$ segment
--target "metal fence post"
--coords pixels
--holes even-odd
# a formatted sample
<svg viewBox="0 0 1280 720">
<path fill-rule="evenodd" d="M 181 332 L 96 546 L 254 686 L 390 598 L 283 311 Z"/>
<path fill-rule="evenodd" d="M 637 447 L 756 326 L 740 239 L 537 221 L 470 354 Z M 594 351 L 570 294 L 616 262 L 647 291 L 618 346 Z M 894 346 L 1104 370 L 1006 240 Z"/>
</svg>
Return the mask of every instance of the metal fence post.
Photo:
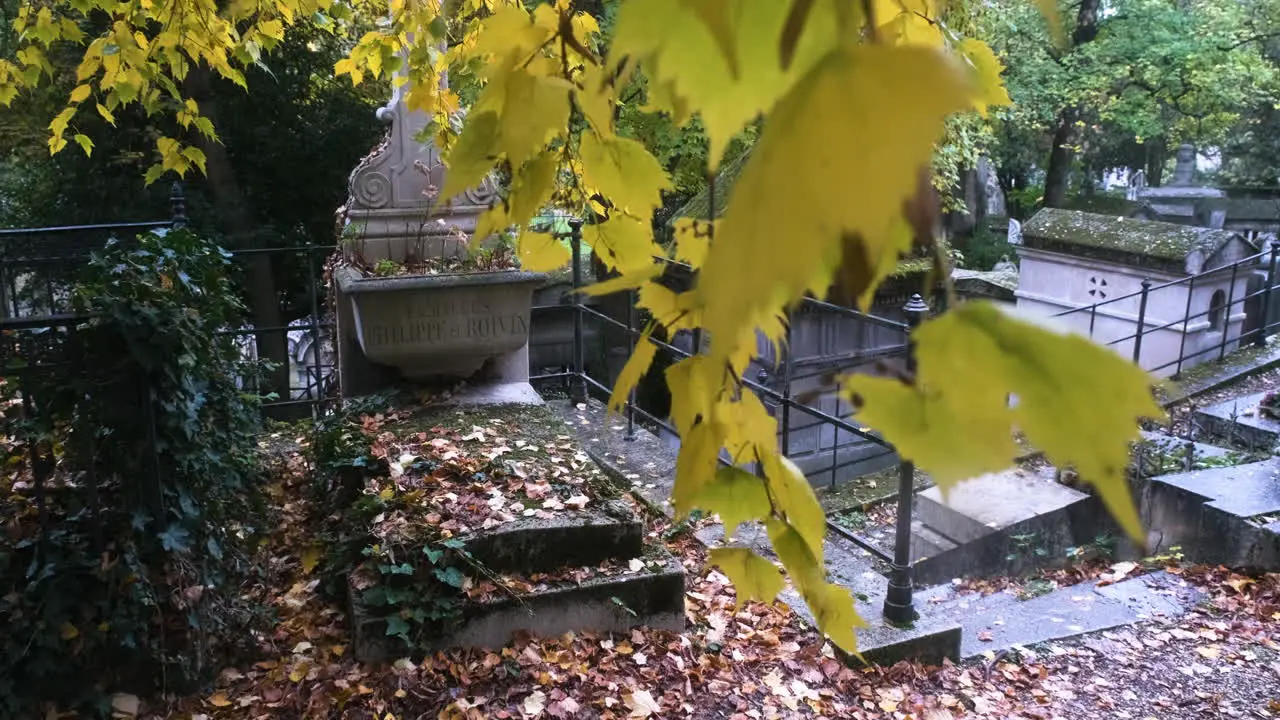
<svg viewBox="0 0 1280 720">
<path fill-rule="evenodd" d="M 1139 363 L 1140 359 L 1146 312 L 1148 303 L 1150 289 L 1152 284 L 1150 279 L 1144 279 L 1141 284 L 1141 292 L 1138 316 L 1137 321 L 1137 329 L 1134 340 L 1134 347 L 1132 359 L 1135 364 Z"/>
<path fill-rule="evenodd" d="M 917 616 L 913 606 L 913 585 L 911 555 L 911 526 L 914 489 L 914 466 L 913 462 L 902 460 L 899 466 L 900 470 L 894 554 L 883 610 L 884 617 L 891 623 L 906 624 L 913 622 Z M 904 307 L 904 312 L 908 329 L 906 368 L 913 381 L 916 370 L 915 343 L 911 336 L 930 310 L 920 294 L 913 294 Z"/>
<path fill-rule="evenodd" d="M 788 456 L 790 452 L 791 405 L 792 403 L 791 386 L 793 366 L 792 362 L 793 358 L 791 345 L 792 339 L 792 332 L 791 317 L 789 313 L 785 320 L 784 353 L 783 380 L 781 414 L 782 433 L 781 442 L 781 452 L 783 456 Z"/>
<path fill-rule="evenodd" d="M 628 292 L 627 317 L 628 359 L 633 355 L 637 347 L 635 331 L 635 310 L 637 298 L 637 292 L 633 289 Z M 636 388 L 637 383 L 630 390 L 626 405 L 627 427 L 625 439 L 631 441 L 636 440 L 635 419 L 635 406 L 637 397 Z"/>
<path fill-rule="evenodd" d="M 188 223 L 188 219 L 186 209 L 186 203 L 184 191 L 181 183 L 176 181 L 171 185 L 171 192 L 169 197 L 171 216 L 171 223 L 174 228 L 184 228 Z"/>
<path fill-rule="evenodd" d="M 1258 333 L 1255 339 L 1255 344 L 1260 347 L 1265 345 L 1270 317 L 1270 306 L 1272 287 L 1274 285 L 1278 254 L 1280 254 L 1280 243 L 1273 242 L 1271 246 L 1266 282 L 1262 295 L 1261 321 Z"/>
<path fill-rule="evenodd" d="M 570 381 L 570 400 L 575 404 L 587 402 L 587 390 L 585 376 L 585 345 L 584 341 L 582 296 L 579 291 L 582 286 L 581 257 L 581 247 L 582 243 L 581 232 L 582 221 L 576 218 L 570 221 L 571 233 L 571 250 L 574 320 L 574 376 Z"/>
<path fill-rule="evenodd" d="M 1225 359 L 1226 347 L 1229 341 L 1229 335 L 1231 324 L 1232 309 L 1234 304 L 1234 291 L 1238 275 L 1240 263 L 1233 263 L 1227 298 L 1222 317 L 1223 325 L 1222 337 L 1219 350 L 1219 360 Z"/>
<path fill-rule="evenodd" d="M 1192 314 L 1192 307 L 1194 295 L 1195 277 L 1193 274 L 1190 279 L 1187 290 L 1187 300 L 1184 311 L 1184 320 L 1180 342 L 1179 351 L 1176 368 L 1172 377 L 1176 379 L 1180 378 L 1183 363 L 1185 355 L 1186 341 L 1189 323 L 1190 318 Z"/>
</svg>

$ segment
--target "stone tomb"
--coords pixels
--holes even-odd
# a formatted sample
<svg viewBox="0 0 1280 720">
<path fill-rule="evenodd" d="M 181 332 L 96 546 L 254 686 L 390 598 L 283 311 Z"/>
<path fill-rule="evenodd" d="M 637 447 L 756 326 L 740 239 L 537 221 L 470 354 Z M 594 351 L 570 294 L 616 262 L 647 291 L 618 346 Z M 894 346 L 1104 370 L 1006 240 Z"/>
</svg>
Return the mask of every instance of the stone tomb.
<svg viewBox="0 0 1280 720">
<path fill-rule="evenodd" d="M 913 528 L 913 550 L 917 558 L 915 569 L 916 581 L 922 585 L 937 584 L 966 574 L 1011 574 L 1036 566 L 1040 558 L 1059 558 L 1092 529 L 1083 527 L 1079 520 L 1091 503 L 1088 495 L 1058 483 L 1053 478 L 1053 468 L 1040 472 L 1012 469 L 967 480 L 952 488 L 944 499 L 940 487 L 929 488 L 916 495 L 916 524 Z"/>
<path fill-rule="evenodd" d="M 383 575 L 382 559 L 358 560 L 346 579 L 356 658 L 373 663 L 450 647 L 499 648 L 523 630 L 550 638 L 570 631 L 625 632 L 636 625 L 678 631 L 684 628 L 684 567 L 660 542 L 646 541 L 644 519 L 578 445 L 569 441 L 569 428 L 545 406 L 465 408 L 436 405 L 398 410 L 403 416 L 381 427 L 375 444 L 388 461 L 387 472 L 378 471 L 364 481 L 363 493 L 388 498 L 388 510 L 367 521 L 370 541 L 383 538 L 407 571 Z M 423 597 L 453 598 L 459 614 L 444 627 L 425 629 L 411 644 L 387 631 L 393 612 L 381 598 L 408 592 Z M 458 540 L 472 560 L 456 567 L 473 587 L 492 581 L 497 588 L 478 594 L 452 595 L 430 579 L 434 562 L 418 549 L 431 547 L 443 538 Z M 476 469 L 478 460 L 500 449 L 504 450 Z M 472 427 L 471 433 L 440 430 Z"/>
<path fill-rule="evenodd" d="M 1151 552 L 1162 551 L 1174 546 L 1182 546 L 1190 561 L 1250 568 L 1272 572 L 1280 569 L 1280 459 L 1271 459 L 1264 462 L 1161 476 L 1152 480 L 1143 502 L 1144 523 L 1153 529 L 1154 540 Z"/>
<path fill-rule="evenodd" d="M 1197 411 L 1195 415 L 1195 423 L 1199 433 L 1219 439 L 1229 444 L 1239 444 L 1249 448 L 1270 450 L 1280 439 L 1280 422 L 1260 415 L 1259 404 L 1267 393 L 1258 393 L 1224 401 Z"/>
</svg>

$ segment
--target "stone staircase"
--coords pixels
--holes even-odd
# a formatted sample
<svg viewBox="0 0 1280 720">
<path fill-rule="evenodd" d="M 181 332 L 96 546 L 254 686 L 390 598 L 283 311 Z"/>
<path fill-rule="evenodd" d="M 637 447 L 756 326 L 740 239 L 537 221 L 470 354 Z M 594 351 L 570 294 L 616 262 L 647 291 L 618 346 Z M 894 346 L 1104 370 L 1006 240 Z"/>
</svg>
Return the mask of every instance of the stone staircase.
<svg viewBox="0 0 1280 720">
<path fill-rule="evenodd" d="M 387 622 L 362 605 L 354 572 L 349 578 L 349 609 L 353 620 L 356 656 L 363 662 L 381 662 L 423 651 L 447 648 L 498 648 L 508 643 L 517 632 L 526 631 L 548 638 L 571 631 L 624 632 L 637 625 L 679 631 L 684 629 L 684 572 L 680 562 L 660 546 L 643 543 L 643 523 L 625 505 L 614 500 L 602 511 L 587 510 L 554 520 L 526 519 L 461 538 L 483 572 L 466 573 L 473 584 L 501 577 L 509 588 L 484 598 L 465 601 L 460 619 L 437 635 L 410 646 L 387 632 Z"/>
</svg>

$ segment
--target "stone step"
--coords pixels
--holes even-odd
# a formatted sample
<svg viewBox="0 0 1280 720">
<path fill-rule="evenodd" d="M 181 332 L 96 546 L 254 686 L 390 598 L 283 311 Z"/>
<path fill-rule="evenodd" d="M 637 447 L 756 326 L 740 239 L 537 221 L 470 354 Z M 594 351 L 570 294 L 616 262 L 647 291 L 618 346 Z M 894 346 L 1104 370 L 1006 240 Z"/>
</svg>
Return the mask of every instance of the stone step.
<svg viewBox="0 0 1280 720">
<path fill-rule="evenodd" d="M 356 657 L 363 663 L 378 663 L 448 648 L 499 648 L 510 642 L 517 633 L 529 632 L 542 637 L 556 637 L 568 632 L 624 633 L 635 627 L 647 627 L 680 632 L 685 628 L 684 597 L 684 572 L 681 561 L 661 549 L 641 570 L 591 577 L 579 583 L 566 582 L 535 592 L 499 595 L 483 602 L 465 601 L 460 619 L 432 637 L 422 639 L 411 648 L 400 637 L 387 635 L 387 621 L 359 604 L 354 588 L 348 587 Z"/>
<path fill-rule="evenodd" d="M 919 561 L 926 558 L 936 556 L 958 547 L 957 543 L 944 535 L 918 521 L 912 523 L 912 561 Z"/>
<path fill-rule="evenodd" d="M 558 515 L 549 519 L 523 518 L 462 538 L 466 549 L 482 564 L 494 572 L 505 573 L 513 572 L 522 573 L 548 572 L 557 568 L 595 565 L 610 559 L 629 560 L 643 553 L 643 522 L 623 503 L 611 502 L 599 509 L 588 508 L 578 513 Z"/>
<path fill-rule="evenodd" d="M 917 515 L 924 525 L 960 544 L 972 541 L 1019 522 L 1059 510 L 1087 497 L 1082 493 L 1057 483 L 1050 476 L 1018 468 L 967 480 L 952 488 L 944 501 L 940 487 L 930 488 L 917 494 Z"/>
</svg>

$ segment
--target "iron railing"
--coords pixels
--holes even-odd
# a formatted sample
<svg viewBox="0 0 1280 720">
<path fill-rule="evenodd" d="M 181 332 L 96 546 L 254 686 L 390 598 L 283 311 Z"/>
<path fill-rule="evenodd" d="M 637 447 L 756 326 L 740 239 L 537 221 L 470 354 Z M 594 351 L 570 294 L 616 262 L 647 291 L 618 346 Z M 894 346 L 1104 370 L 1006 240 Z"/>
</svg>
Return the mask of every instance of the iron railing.
<svg viewBox="0 0 1280 720">
<path fill-rule="evenodd" d="M 817 473 L 829 473 L 834 486 L 841 471 L 858 465 L 871 466 L 882 460 L 891 468 L 897 452 L 890 443 L 871 430 L 855 423 L 850 416 L 833 414 L 811 406 L 807 396 L 792 392 L 796 382 L 807 377 L 828 376 L 876 366 L 891 361 L 907 363 L 910 324 L 812 298 L 805 298 L 801 310 L 830 314 L 890 331 L 898 341 L 868 350 L 856 350 L 823 356 L 797 357 L 792 355 L 793 318 L 787 317 L 784 342 L 771 372 L 760 366 L 756 377 L 741 377 L 742 386 L 753 391 L 778 420 L 780 451 L 791 457 L 796 434 L 816 429 L 820 434 L 829 428 L 833 439 L 828 449 L 832 461 Z M 532 374 L 531 380 L 542 384 L 558 381 L 574 402 L 582 402 L 589 396 L 604 398 L 611 394 L 611 378 L 588 366 L 585 340 L 589 322 L 624 335 L 629 357 L 645 328 L 637 319 L 635 291 L 630 291 L 624 317 L 616 317 L 586 303 L 579 290 L 586 284 L 583 277 L 583 248 L 579 224 L 565 238 L 570 244 L 572 269 L 572 291 L 569 304 L 535 305 L 534 314 L 572 313 L 574 332 L 573 365 L 557 372 Z M 640 424 L 659 435 L 677 436 L 677 432 L 667 419 L 642 406 L 633 387 L 623 409 L 628 436 L 633 436 Z M 703 346 L 700 331 L 682 331 L 666 341 L 648 337 L 671 363 L 691 356 Z M 897 559 L 887 548 L 828 519 L 827 527 L 892 566 Z M 918 322 L 929 307 L 917 295 L 905 310 L 907 319 Z M 656 258 L 678 274 L 692 274 L 692 267 L 666 258 Z M 910 499 L 913 491 L 914 468 L 898 467 Z M 861 443 L 871 454 L 842 460 L 840 456 Z M 815 442 L 816 454 L 823 451 L 821 437 Z M 909 500 L 903 505 L 909 519 L 912 504 Z M 731 460 L 722 454 L 720 462 L 727 465 Z M 536 322 L 531 342 L 536 342 Z"/>
<path fill-rule="evenodd" d="M 111 238 L 126 244 L 141 234 L 163 228 L 181 227 L 187 225 L 186 204 L 181 185 L 175 183 L 170 194 L 171 218 L 151 221 L 0 230 L 0 332 L 19 335 L 43 332 L 65 332 L 66 327 L 92 319 L 71 308 L 70 292 L 92 253 L 102 249 Z M 331 395 L 336 368 L 333 349 L 334 326 L 326 307 L 322 265 L 337 246 L 330 244 L 310 244 L 295 246 L 235 249 L 229 254 L 240 269 L 250 262 L 268 261 L 276 269 L 297 270 L 290 275 L 299 284 L 302 298 L 278 302 L 284 324 L 258 326 L 249 321 L 219 333 L 232 339 L 246 357 L 258 357 L 258 339 L 284 346 L 288 365 L 279 372 L 288 379 L 283 385 L 261 384 L 246 378 L 247 389 L 272 392 L 263 403 L 264 412 L 274 417 L 293 417 L 321 411 L 321 406 Z M 4 357 L 5 364 L 29 363 L 25 357 Z"/>
<path fill-rule="evenodd" d="M 1168 374 L 1177 379 L 1186 368 L 1199 363 L 1223 359 L 1227 353 L 1248 343 L 1263 346 L 1271 332 L 1280 325 L 1280 317 L 1271 317 L 1272 289 L 1275 285 L 1280 246 L 1274 243 L 1270 249 L 1201 273 L 1157 284 L 1148 279 L 1143 280 L 1138 291 L 1056 313 L 1050 317 L 1086 332 L 1089 338 L 1123 352 L 1126 346 L 1131 360 L 1153 374 Z M 1152 298 L 1158 296 L 1175 298 L 1183 309 L 1170 319 L 1168 312 L 1159 317 L 1152 310 Z M 1177 335 L 1177 352 L 1151 351 L 1152 337 L 1167 338 L 1171 332 Z M 1259 276 L 1260 288 L 1237 292 L 1239 281 L 1251 275 Z M 1098 327 L 1100 320 L 1113 330 L 1106 334 Z M 1253 323 L 1250 327 L 1249 305 L 1255 303 Z M 1123 310 L 1137 304 L 1136 313 Z M 1207 290 L 1209 302 L 1203 302 Z"/>
</svg>

